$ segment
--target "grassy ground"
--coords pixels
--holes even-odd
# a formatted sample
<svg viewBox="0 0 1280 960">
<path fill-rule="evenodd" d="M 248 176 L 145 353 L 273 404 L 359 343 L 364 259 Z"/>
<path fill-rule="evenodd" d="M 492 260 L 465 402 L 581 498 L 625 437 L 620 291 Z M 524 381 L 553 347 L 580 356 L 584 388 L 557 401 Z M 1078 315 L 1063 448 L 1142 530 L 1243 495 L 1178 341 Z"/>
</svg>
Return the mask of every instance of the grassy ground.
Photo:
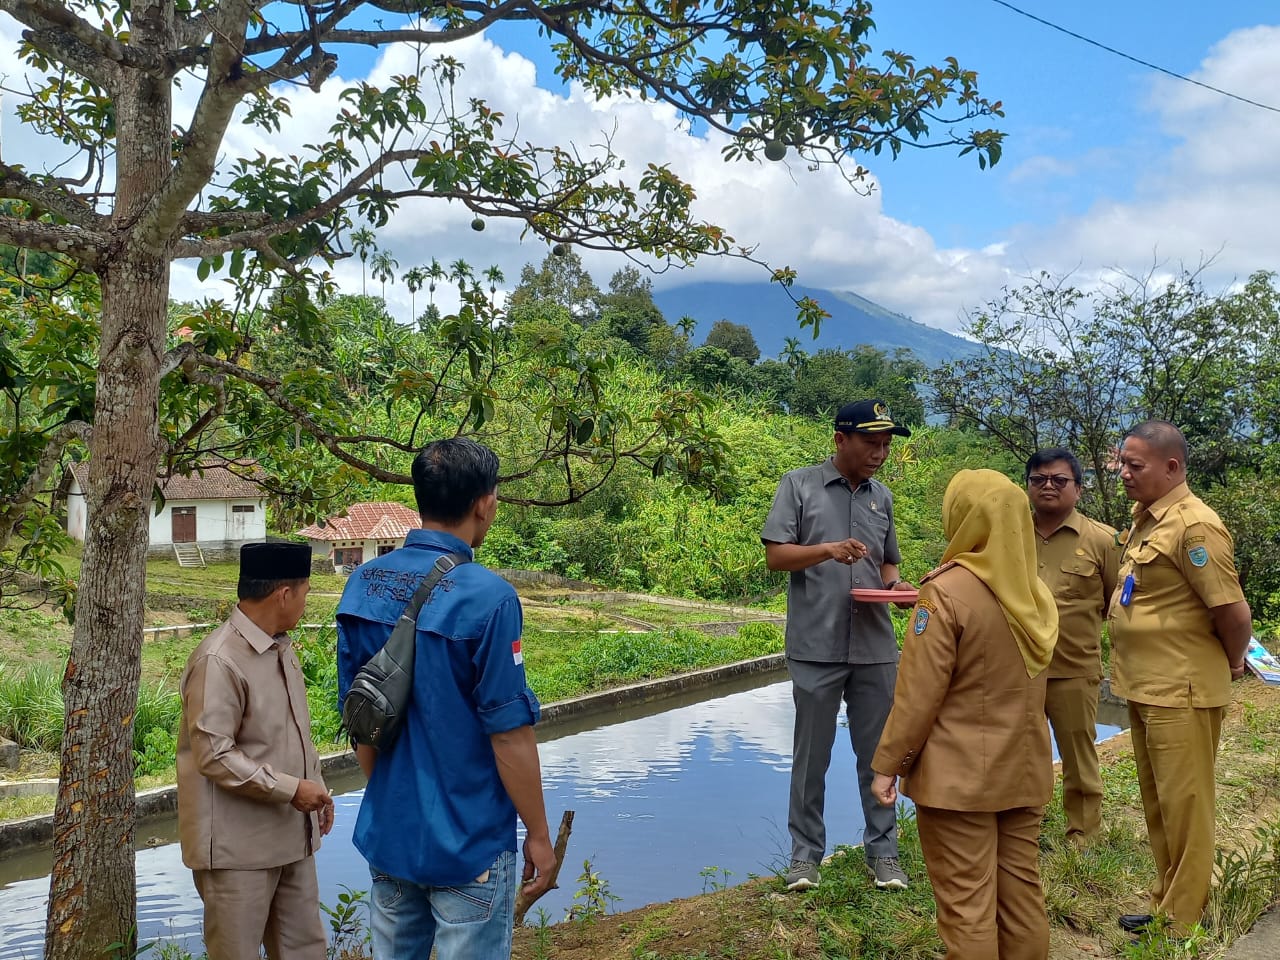
<svg viewBox="0 0 1280 960">
<path fill-rule="evenodd" d="M 206 568 L 181 568 L 172 559 L 153 559 L 148 562 L 147 626 L 159 627 L 202 622 L 216 623 L 226 618 L 234 601 L 238 566 L 235 562 L 209 564 Z M 526 627 L 532 632 L 555 633 L 586 635 L 615 630 L 632 631 L 647 626 L 660 629 L 737 619 L 712 605 L 701 608 L 667 606 L 660 603 L 630 602 L 611 606 L 600 602 L 534 602 L 525 605 Z M 19 667 L 36 663 L 62 664 L 69 649 L 73 629 L 56 610 L 22 611 L 0 609 L 0 662 Z M 148 637 L 143 648 L 143 683 L 174 683 L 200 635 L 193 637 Z M 303 623 L 331 623 L 345 580 L 343 576 L 319 574 L 311 576 L 312 589 L 303 619 Z M 78 568 L 78 557 L 63 558 L 69 569 Z M 569 638 L 564 645 L 575 646 L 581 642 Z"/>
<path fill-rule="evenodd" d="M 524 649 L 530 684 L 544 703 L 674 673 L 746 659 L 782 650 L 782 631 L 769 623 L 751 624 L 729 637 L 710 637 L 685 625 L 733 618 L 721 610 L 668 607 L 655 603 L 627 603 L 623 612 L 602 604 L 532 603 L 526 611 Z M 23 766 L 16 778 L 56 777 L 58 744 L 62 726 L 60 674 L 71 641 L 71 627 L 58 614 L 0 610 L 0 733 L 23 744 Z M 139 742 L 148 742 L 138 768 L 172 783 L 172 734 L 176 732 L 176 685 L 190 653 L 207 631 L 201 630 L 181 636 L 164 633 L 147 634 L 142 645 L 142 695 L 137 718 Z M 164 605 L 149 611 L 149 622 L 166 625 L 221 621 L 234 599 L 237 564 L 213 564 L 203 569 L 181 568 L 166 559 L 149 563 L 148 603 Z M 314 738 L 324 748 L 337 749 L 336 677 L 333 671 L 335 632 L 330 625 L 293 631 L 309 686 Z M 315 575 L 303 624 L 331 624 L 344 578 Z M 0 820 L 52 811 L 52 798 L 19 801 L 0 799 Z M 147 741 L 150 716 L 169 736 Z"/>
<path fill-rule="evenodd" d="M 1104 744 L 1105 836 L 1096 846 L 1080 852 L 1065 841 L 1060 799 L 1054 797 L 1042 837 L 1042 873 L 1052 927 L 1051 960 L 1116 957 L 1134 960 L 1220 956 L 1228 944 L 1247 930 L 1266 905 L 1280 899 L 1280 690 L 1251 679 L 1240 684 L 1224 729 L 1218 767 L 1219 866 L 1204 931 L 1185 946 L 1154 935 L 1134 945 L 1115 926 L 1121 912 L 1144 912 L 1152 866 L 1127 734 Z M 914 883 L 910 892 L 886 894 L 874 890 L 858 850 L 832 858 L 823 868 L 821 887 L 806 894 L 786 894 L 778 876 L 761 877 L 727 889 L 711 875 L 704 895 L 629 912 L 538 927 L 531 917 L 517 934 L 516 960 L 842 960 L 859 959 L 935 960 L 944 954 L 937 932 L 931 891 L 921 860 L 913 822 L 905 820 L 901 830 L 902 860 Z"/>
</svg>

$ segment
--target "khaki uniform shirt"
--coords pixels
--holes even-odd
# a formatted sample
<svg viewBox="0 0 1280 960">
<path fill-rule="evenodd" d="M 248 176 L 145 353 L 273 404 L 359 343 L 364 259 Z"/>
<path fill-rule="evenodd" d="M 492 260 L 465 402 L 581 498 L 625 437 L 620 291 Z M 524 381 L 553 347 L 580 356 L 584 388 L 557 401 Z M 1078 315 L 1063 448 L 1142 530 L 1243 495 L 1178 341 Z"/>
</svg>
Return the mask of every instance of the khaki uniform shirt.
<svg viewBox="0 0 1280 960">
<path fill-rule="evenodd" d="M 191 869 L 263 869 L 297 862 L 321 846 L 317 815 L 300 812 L 290 804 L 301 778 L 323 784 L 317 751 L 310 738 L 310 719 L 301 667 L 287 635 L 269 637 L 237 607 L 229 619 L 202 641 L 190 657 L 179 686 L 184 706 L 177 753 L 179 831 L 183 861 Z"/>
<path fill-rule="evenodd" d="M 1132 525 L 1126 536 L 1117 585 L 1109 610 L 1109 626 L 1112 643 L 1112 690 L 1126 699 L 1150 705 L 1173 707 L 1219 707 L 1230 703 L 1230 666 L 1213 626 L 1212 608 L 1244 600 L 1234 562 L 1232 537 L 1215 512 L 1191 492 L 1184 482 L 1146 509 L 1134 504 Z M 1127 576 L 1134 576 L 1130 601 L 1126 607 L 1119 602 Z"/>
<path fill-rule="evenodd" d="M 1039 576 L 1053 594 L 1059 614 L 1059 638 L 1048 671 L 1049 679 L 1085 677 L 1100 678 L 1102 674 L 1100 644 L 1102 621 L 1117 580 L 1120 552 L 1113 529 L 1073 511 L 1047 539 L 1036 533 L 1036 544 Z"/>
<path fill-rule="evenodd" d="M 901 791 L 921 805 L 961 811 L 990 812 L 1047 804 L 1053 787 L 1052 753 L 1044 711 L 1047 671 L 1031 679 L 998 599 L 977 576 L 961 566 L 949 564 L 926 576 L 904 640 L 893 705 L 871 765 L 876 772 L 902 776 Z"/>
</svg>

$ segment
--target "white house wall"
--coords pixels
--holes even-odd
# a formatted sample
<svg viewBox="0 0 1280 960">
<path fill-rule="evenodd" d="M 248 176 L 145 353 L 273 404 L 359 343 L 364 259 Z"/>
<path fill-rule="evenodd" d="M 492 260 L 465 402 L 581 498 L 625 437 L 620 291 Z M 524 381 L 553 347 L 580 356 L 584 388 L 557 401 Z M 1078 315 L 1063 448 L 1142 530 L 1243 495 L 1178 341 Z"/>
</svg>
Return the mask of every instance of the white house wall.
<svg viewBox="0 0 1280 960">
<path fill-rule="evenodd" d="M 196 510 L 196 541 L 207 556 L 225 556 L 229 558 L 236 556 L 241 545 L 250 542 L 263 542 L 266 538 L 266 520 L 263 500 L 203 500 L 199 501 L 168 501 L 160 515 L 153 515 L 150 522 L 152 552 L 170 552 L 172 547 L 172 508 L 194 506 Z M 236 513 L 232 508 L 236 505 L 252 505 L 253 513 Z"/>
<path fill-rule="evenodd" d="M 378 554 L 378 549 L 382 547 L 398 548 L 404 545 L 404 538 L 393 539 L 340 540 L 330 541 L 312 541 L 313 557 L 327 553 L 333 560 L 335 573 L 343 573 L 345 569 L 336 562 L 336 550 L 360 548 L 364 551 L 361 563 L 375 558 Z"/>
<path fill-rule="evenodd" d="M 196 510 L 196 541 L 204 552 L 213 556 L 235 554 L 243 543 L 265 541 L 267 534 L 264 500 L 168 500 L 160 514 L 151 513 L 149 521 L 150 552 L 170 553 L 172 548 L 172 508 L 194 506 Z M 77 481 L 73 477 L 67 491 L 67 533 L 76 541 L 85 542 L 87 519 L 86 499 Z M 252 512 L 236 512 L 234 506 L 253 506 Z"/>
</svg>

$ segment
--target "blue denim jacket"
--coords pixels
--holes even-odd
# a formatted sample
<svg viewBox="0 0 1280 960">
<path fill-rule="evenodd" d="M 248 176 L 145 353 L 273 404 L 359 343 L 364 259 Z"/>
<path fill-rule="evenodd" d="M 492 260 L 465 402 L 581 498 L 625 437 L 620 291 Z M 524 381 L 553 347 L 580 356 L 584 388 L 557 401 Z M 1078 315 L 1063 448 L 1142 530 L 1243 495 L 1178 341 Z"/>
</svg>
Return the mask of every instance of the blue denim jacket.
<svg viewBox="0 0 1280 960">
<path fill-rule="evenodd" d="M 427 885 L 451 885 L 475 880 L 505 850 L 516 850 L 515 809 L 500 780 L 489 736 L 538 722 L 539 701 L 527 685 L 521 654 L 522 612 L 516 592 L 507 582 L 476 562 L 457 566 L 441 580 L 418 615 L 413 699 L 402 731 L 392 750 L 379 756 L 360 808 L 353 842 L 373 868 L 392 876 Z M 473 554 L 468 545 L 441 530 L 411 530 L 403 547 L 361 565 L 349 577 L 337 611 L 339 704 L 361 666 L 380 649 L 415 590 L 441 553 Z"/>
</svg>

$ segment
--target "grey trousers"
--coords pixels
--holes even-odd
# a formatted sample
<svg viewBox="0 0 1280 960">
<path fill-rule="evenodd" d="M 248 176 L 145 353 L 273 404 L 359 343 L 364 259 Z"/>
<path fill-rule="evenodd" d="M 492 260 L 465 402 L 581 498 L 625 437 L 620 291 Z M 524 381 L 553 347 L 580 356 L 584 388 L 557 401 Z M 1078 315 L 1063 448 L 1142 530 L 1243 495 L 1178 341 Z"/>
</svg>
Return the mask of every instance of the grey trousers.
<svg viewBox="0 0 1280 960">
<path fill-rule="evenodd" d="M 859 795 L 866 825 L 863 833 L 864 854 L 869 857 L 897 857 L 896 810 L 879 805 L 869 790 L 874 776 L 871 763 L 892 704 L 897 671 L 897 663 L 865 664 L 823 663 L 786 659 L 793 686 L 793 699 L 796 709 L 788 823 L 792 844 L 792 859 L 819 864 L 826 852 L 826 830 L 823 817 L 826 782 L 841 699 L 846 703 L 851 744 L 856 758 Z"/>
</svg>

